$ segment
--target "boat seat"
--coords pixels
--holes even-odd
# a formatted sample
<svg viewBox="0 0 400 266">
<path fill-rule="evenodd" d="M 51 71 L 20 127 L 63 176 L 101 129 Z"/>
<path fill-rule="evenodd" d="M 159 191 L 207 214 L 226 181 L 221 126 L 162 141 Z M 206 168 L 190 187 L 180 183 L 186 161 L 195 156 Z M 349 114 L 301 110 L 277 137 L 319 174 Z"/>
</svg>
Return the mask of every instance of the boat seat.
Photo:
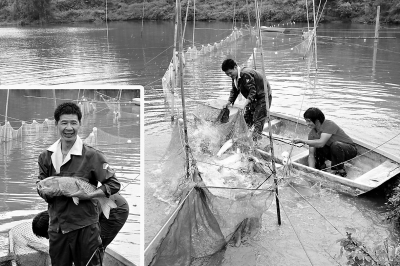
<svg viewBox="0 0 400 266">
<path fill-rule="evenodd" d="M 273 119 L 275 120 L 270 121 L 271 125 L 271 127 L 278 126 L 276 125 L 280 124 L 281 120 L 277 119 Z M 269 127 L 268 122 L 266 122 L 264 126 L 264 127 L 263 131 L 266 132 L 267 132 Z"/>
<path fill-rule="evenodd" d="M 377 186 L 377 185 L 385 182 L 395 175 L 399 173 L 400 173 L 400 165 L 390 160 L 386 160 L 386 161 L 362 175 L 354 180 L 355 182 L 369 186 Z"/>
<path fill-rule="evenodd" d="M 308 157 L 309 154 L 309 150 L 308 149 L 304 151 L 291 157 L 291 161 L 293 162 L 297 162 L 297 161 L 306 157 Z"/>
</svg>

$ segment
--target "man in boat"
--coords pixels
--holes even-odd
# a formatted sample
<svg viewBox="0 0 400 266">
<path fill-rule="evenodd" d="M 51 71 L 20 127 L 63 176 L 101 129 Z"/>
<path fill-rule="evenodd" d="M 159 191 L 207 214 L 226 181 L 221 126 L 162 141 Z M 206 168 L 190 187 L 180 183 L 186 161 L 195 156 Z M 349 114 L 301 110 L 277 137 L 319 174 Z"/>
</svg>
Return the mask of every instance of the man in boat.
<svg viewBox="0 0 400 266">
<path fill-rule="evenodd" d="M 240 68 L 233 59 L 225 59 L 222 64 L 222 69 L 226 75 L 232 78 L 232 87 L 228 101 L 223 107 L 227 107 L 234 104 L 240 92 L 246 98 L 245 105 L 244 118 L 249 128 L 254 127 L 253 136 L 253 140 L 258 140 L 261 136 L 266 119 L 267 114 L 265 89 L 265 85 L 268 92 L 269 106 L 271 106 L 272 96 L 271 88 L 268 81 L 263 79 L 264 75 L 253 69 L 246 67 Z"/>
<path fill-rule="evenodd" d="M 98 181 L 102 184 L 99 188 L 90 194 L 88 198 L 109 197 L 119 191 L 120 184 L 115 175 L 115 171 L 110 167 L 102 153 L 92 147 L 84 145 L 78 134 L 81 122 L 82 114 L 78 106 L 70 101 L 59 105 L 54 112 L 55 123 L 61 138 L 40 155 L 38 160 L 39 168 L 38 182 L 52 176 L 76 176 L 97 187 Z M 100 234 L 99 211 L 91 200 L 83 200 L 77 205 L 67 196 L 46 196 L 46 191 L 38 191 L 38 194 L 48 203 L 49 221 L 49 252 L 52 266 L 71 266 L 73 262 L 75 266 L 87 265 L 96 266 L 101 264 L 102 250 Z"/>
<path fill-rule="evenodd" d="M 357 156 L 357 150 L 355 145 L 351 138 L 334 122 L 326 119 L 322 111 L 317 108 L 311 107 L 305 111 L 303 116 L 307 123 L 307 125 L 311 130 L 308 136 L 308 140 L 301 139 L 297 138 L 292 141 L 295 143 L 303 143 L 309 145 L 309 155 L 308 160 L 309 166 L 321 170 L 328 170 L 325 163 L 326 159 L 331 161 L 331 170 L 333 170 L 335 174 L 343 177 L 348 176 L 344 167 L 344 162 Z"/>
<path fill-rule="evenodd" d="M 123 196 L 118 193 L 116 193 L 109 197 L 113 199 L 117 206 L 117 208 L 111 208 L 108 220 L 101 211 L 101 208 L 99 208 L 100 215 L 99 219 L 100 229 L 100 235 L 102 242 L 102 247 L 104 251 L 116 236 L 121 229 L 125 223 L 128 217 L 129 213 L 129 206 L 127 202 Z M 49 215 L 48 210 L 41 212 L 34 217 L 32 224 L 32 229 L 35 235 L 39 237 L 43 237 L 49 239 L 48 231 L 49 225 Z M 82 189 L 77 192 L 73 194 L 70 194 L 74 197 L 78 197 L 81 201 L 88 197 L 85 191 Z"/>
</svg>

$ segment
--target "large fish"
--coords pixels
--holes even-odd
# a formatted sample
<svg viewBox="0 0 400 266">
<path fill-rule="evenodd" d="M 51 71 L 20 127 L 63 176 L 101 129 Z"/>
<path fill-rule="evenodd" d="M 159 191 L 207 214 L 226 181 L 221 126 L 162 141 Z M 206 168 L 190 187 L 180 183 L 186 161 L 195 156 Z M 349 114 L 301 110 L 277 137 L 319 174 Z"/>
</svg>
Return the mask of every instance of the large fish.
<svg viewBox="0 0 400 266">
<path fill-rule="evenodd" d="M 221 157 L 222 154 L 227 150 L 233 146 L 233 139 L 229 139 L 229 140 L 225 142 L 218 152 L 217 155 L 217 157 Z"/>
<path fill-rule="evenodd" d="M 38 184 L 38 188 L 41 193 L 45 193 L 46 196 L 54 197 L 55 196 L 60 196 L 64 195 L 64 192 L 74 193 L 79 190 L 78 183 L 84 190 L 88 194 L 96 190 L 97 188 L 91 184 L 79 178 L 75 177 L 64 177 L 54 176 L 41 180 Z M 104 215 L 108 220 L 111 207 L 112 208 L 116 208 L 117 206 L 114 201 L 109 198 L 103 197 L 98 197 L 93 200 L 98 200 L 102 209 Z M 72 197 L 73 202 L 77 205 L 79 204 L 79 198 L 75 197 Z M 46 192 L 42 192 L 45 187 Z"/>
</svg>

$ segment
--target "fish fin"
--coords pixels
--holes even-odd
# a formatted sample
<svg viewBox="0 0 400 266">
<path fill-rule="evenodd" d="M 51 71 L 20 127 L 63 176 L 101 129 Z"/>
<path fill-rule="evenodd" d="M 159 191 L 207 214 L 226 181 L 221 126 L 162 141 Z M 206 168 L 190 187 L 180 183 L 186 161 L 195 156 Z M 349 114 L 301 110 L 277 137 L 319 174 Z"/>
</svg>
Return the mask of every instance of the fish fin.
<svg viewBox="0 0 400 266">
<path fill-rule="evenodd" d="M 72 197 L 74 203 L 77 205 L 79 204 L 79 198 L 75 197 Z"/>
<path fill-rule="evenodd" d="M 117 207 L 116 203 L 112 200 L 110 199 L 108 199 L 104 202 L 100 202 L 103 214 L 107 219 L 109 218 L 110 210 L 113 208 L 117 208 Z"/>
</svg>

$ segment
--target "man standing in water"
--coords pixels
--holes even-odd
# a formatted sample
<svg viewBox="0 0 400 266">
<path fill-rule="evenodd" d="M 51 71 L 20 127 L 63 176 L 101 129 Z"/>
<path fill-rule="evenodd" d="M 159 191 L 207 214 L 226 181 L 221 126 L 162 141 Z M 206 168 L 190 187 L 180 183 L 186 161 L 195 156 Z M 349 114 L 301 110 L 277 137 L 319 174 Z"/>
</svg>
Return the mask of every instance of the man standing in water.
<svg viewBox="0 0 400 266">
<path fill-rule="evenodd" d="M 326 170 L 327 168 L 325 163 L 326 159 L 331 161 L 331 169 L 335 171 L 334 174 L 339 175 L 343 177 L 347 176 L 343 161 L 349 160 L 357 156 L 357 150 L 355 145 L 351 138 L 335 123 L 333 121 L 325 119 L 323 112 L 317 108 L 311 107 L 305 111 L 303 116 L 307 123 L 307 125 L 311 130 L 308 136 L 308 140 L 305 140 L 297 138 L 292 141 L 295 143 L 303 143 L 309 145 L 309 155 L 308 160 L 309 166 L 321 170 Z"/>
<path fill-rule="evenodd" d="M 118 192 L 120 188 L 120 184 L 102 153 L 88 146 L 84 145 L 78 134 L 81 122 L 82 114 L 76 103 L 68 102 L 60 105 L 55 109 L 54 118 L 61 138 L 40 155 L 38 160 L 39 168 L 38 182 L 52 176 L 73 176 L 78 177 L 97 187 L 98 181 L 102 184 L 97 190 L 90 194 L 88 198 L 103 196 L 107 197 Z M 63 196 L 50 197 L 45 195 L 46 191 L 38 191 L 39 195 L 48 202 L 49 222 L 49 252 L 53 266 L 71 266 L 73 262 L 75 266 L 96 266 L 101 265 L 102 252 L 99 223 L 99 209 L 89 200 L 82 200 L 77 206 L 69 197 Z"/>
<path fill-rule="evenodd" d="M 222 69 L 228 77 L 229 76 L 232 80 L 232 88 L 230 92 L 230 96 L 227 103 L 224 107 L 231 105 L 233 105 L 240 93 L 246 98 L 245 107 L 244 118 L 249 128 L 254 127 L 253 136 L 253 140 L 258 140 L 261 136 L 263 130 L 267 115 L 265 95 L 265 85 L 268 92 L 269 106 L 271 106 L 272 98 L 272 92 L 268 81 L 263 79 L 263 75 L 253 69 L 245 67 L 242 68 L 238 66 L 234 60 L 230 59 L 225 59 L 222 64 Z"/>
</svg>

